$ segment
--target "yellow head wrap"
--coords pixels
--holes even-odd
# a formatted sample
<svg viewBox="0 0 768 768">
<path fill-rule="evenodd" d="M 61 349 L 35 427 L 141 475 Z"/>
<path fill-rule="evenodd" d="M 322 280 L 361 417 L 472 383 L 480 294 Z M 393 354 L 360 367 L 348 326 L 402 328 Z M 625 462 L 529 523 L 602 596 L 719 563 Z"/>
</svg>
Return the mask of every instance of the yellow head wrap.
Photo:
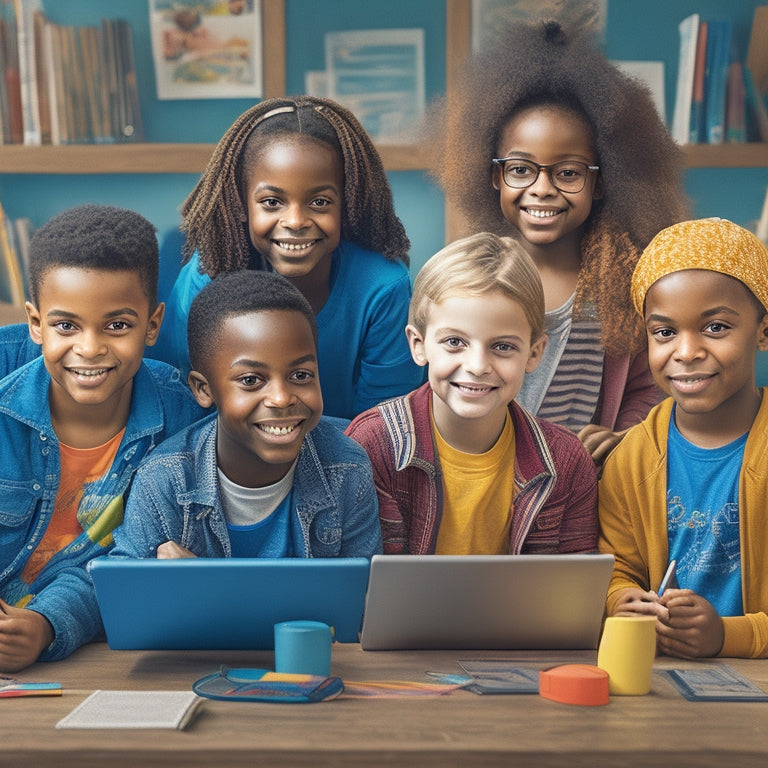
<svg viewBox="0 0 768 768">
<path fill-rule="evenodd" d="M 692 269 L 710 270 L 734 277 L 745 285 L 768 311 L 768 249 L 762 241 L 749 231 L 729 221 L 717 217 L 678 223 L 663 230 L 656 235 L 643 252 L 635 268 L 631 284 L 631 298 L 636 309 L 642 316 L 647 290 L 659 279 L 673 272 Z"/>
</svg>

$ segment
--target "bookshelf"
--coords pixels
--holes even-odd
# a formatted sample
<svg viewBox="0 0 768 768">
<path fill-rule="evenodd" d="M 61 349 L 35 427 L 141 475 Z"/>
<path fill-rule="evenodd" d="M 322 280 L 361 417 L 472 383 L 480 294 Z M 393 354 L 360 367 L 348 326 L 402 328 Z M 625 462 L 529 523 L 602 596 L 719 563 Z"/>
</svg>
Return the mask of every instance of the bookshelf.
<svg viewBox="0 0 768 768">
<path fill-rule="evenodd" d="M 0 146 L 0 173 L 33 174 L 113 174 L 136 173 L 141 174 L 202 173 L 215 147 L 214 143 L 144 143 L 132 144 L 95 145 L 89 144 L 62 146 L 45 145 L 41 146 L 7 145 Z M 417 147 L 409 145 L 399 146 L 379 146 L 386 170 L 421 170 L 425 168 Z"/>
<path fill-rule="evenodd" d="M 0 173 L 35 174 L 133 174 L 202 173 L 215 147 L 214 143 L 146 143 L 144 144 L 47 146 L 32 147 L 21 145 L 0 145 Z M 703 144 L 685 146 L 686 165 L 690 168 L 768 168 L 768 143 L 714 145 Z M 401 146 L 386 145 L 378 147 L 387 171 L 422 170 L 426 168 L 417 146 Z"/>
</svg>

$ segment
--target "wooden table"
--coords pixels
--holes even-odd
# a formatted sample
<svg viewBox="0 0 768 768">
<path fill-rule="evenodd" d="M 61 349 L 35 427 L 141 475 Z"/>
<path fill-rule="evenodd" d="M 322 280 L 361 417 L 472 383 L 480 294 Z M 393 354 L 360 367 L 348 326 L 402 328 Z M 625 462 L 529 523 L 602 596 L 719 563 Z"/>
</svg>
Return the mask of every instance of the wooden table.
<svg viewBox="0 0 768 768">
<path fill-rule="evenodd" d="M 18 676 L 27 681 L 60 681 L 65 688 L 62 697 L 0 699 L 0 766 L 88 767 L 93 766 L 358 766 L 517 766 L 589 768 L 596 766 L 708 766 L 724 768 L 768 765 L 768 703 L 690 703 L 679 694 L 660 670 L 694 664 L 670 659 L 657 660 L 652 692 L 643 697 L 614 697 L 603 707 L 579 707 L 560 704 L 532 695 L 480 696 L 461 689 L 447 696 L 425 699 L 338 700 L 317 704 L 234 703 L 208 700 L 187 730 L 55 730 L 56 723 L 95 690 L 190 690 L 192 682 L 222 665 L 272 668 L 272 652 L 116 652 L 99 643 L 84 647 L 63 662 L 35 665 Z M 457 659 L 502 658 L 555 664 L 570 661 L 594 663 L 596 654 L 589 652 L 364 652 L 356 645 L 334 645 L 332 672 L 348 680 L 408 680 L 428 682 L 425 671 L 460 672 Z M 768 660 L 730 660 L 726 661 L 768 691 Z"/>
</svg>

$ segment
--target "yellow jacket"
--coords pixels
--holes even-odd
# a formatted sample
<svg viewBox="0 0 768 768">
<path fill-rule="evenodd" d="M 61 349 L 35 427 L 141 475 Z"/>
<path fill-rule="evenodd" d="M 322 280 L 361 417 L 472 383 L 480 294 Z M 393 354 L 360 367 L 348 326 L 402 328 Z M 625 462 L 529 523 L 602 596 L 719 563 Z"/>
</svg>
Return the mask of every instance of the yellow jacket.
<svg viewBox="0 0 768 768">
<path fill-rule="evenodd" d="M 605 462 L 599 488 L 600 551 L 614 554 L 616 561 L 607 596 L 607 615 L 612 615 L 619 589 L 639 586 L 642 590 L 658 589 L 668 562 L 666 483 L 667 439 L 673 400 L 669 398 L 653 408 L 644 421 L 631 429 Z M 725 640 L 719 656 L 752 658 L 768 657 L 768 464 L 768 398 L 764 387 L 762 403 L 748 436 L 739 481 L 739 509 L 740 543 L 744 616 L 722 617 Z"/>
</svg>

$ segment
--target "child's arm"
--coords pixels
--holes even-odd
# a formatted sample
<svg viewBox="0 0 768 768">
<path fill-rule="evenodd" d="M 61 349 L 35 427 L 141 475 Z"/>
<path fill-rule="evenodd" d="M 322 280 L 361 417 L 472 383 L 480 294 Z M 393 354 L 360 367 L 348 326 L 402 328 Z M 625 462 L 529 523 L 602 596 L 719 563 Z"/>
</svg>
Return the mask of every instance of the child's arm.
<svg viewBox="0 0 768 768">
<path fill-rule="evenodd" d="M 724 637 L 724 629 L 722 620 L 712 605 L 704 598 L 690 590 L 684 589 L 667 589 L 659 600 L 660 604 L 667 609 L 668 615 L 665 619 L 660 616 L 657 625 L 657 645 L 659 652 L 666 655 L 684 658 L 713 657 L 717 655 L 723 647 Z"/>
<path fill-rule="evenodd" d="M 583 428 L 578 434 L 579 439 L 590 454 L 596 466 L 601 466 L 607 456 L 614 447 L 621 441 L 627 430 L 615 432 L 606 427 L 600 425 L 590 424 Z"/>
<path fill-rule="evenodd" d="M 54 632 L 52 626 L 43 615 L 33 610 L 11 606 L 0 599 L 0 672 L 16 672 L 36 662 L 40 654 L 54 641 Z"/>
</svg>

